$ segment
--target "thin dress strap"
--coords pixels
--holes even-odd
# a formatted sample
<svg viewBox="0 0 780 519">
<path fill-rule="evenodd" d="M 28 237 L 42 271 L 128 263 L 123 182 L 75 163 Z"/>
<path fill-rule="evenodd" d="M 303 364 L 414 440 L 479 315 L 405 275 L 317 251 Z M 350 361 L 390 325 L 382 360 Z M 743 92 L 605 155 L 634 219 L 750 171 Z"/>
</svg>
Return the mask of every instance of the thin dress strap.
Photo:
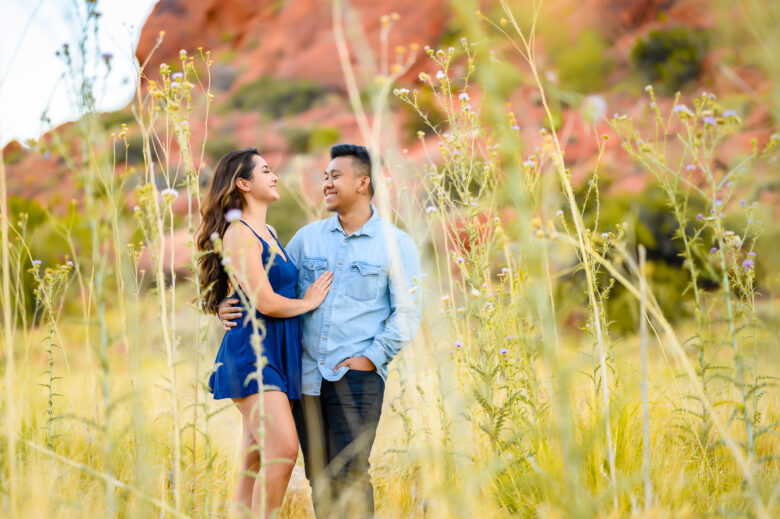
<svg viewBox="0 0 780 519">
<path fill-rule="evenodd" d="M 238 220 L 242 223 L 247 227 L 250 229 L 250 230 L 259 240 L 265 244 L 266 243 L 254 230 L 251 226 L 244 221 L 242 220 Z"/>
<path fill-rule="evenodd" d="M 272 253 L 280 257 L 285 263 L 289 262 L 282 246 L 278 239 L 273 232 L 268 228 L 269 232 L 274 239 L 277 243 L 280 251 L 274 251 L 266 241 L 256 233 L 252 227 L 243 220 L 238 220 L 242 223 L 249 228 L 254 235 L 264 244 L 264 248 L 267 248 L 269 253 Z"/>
</svg>

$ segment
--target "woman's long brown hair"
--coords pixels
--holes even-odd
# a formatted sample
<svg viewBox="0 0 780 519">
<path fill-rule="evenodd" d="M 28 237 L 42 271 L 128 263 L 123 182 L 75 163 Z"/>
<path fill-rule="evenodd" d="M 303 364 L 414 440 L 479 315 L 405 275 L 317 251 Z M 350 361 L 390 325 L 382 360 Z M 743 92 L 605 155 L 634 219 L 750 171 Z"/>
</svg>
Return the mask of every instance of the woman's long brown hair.
<svg viewBox="0 0 780 519">
<path fill-rule="evenodd" d="M 219 302 L 228 295 L 229 285 L 229 278 L 222 266 L 220 255 L 214 251 L 211 235 L 216 233 L 221 240 L 228 226 L 225 213 L 232 209 L 242 209 L 243 198 L 236 186 L 236 179 L 241 178 L 248 180 L 252 179 L 254 166 L 254 156 L 259 156 L 259 152 L 255 147 L 229 153 L 220 160 L 210 181 L 208 190 L 200 207 L 201 221 L 195 238 L 197 249 L 200 253 L 198 261 L 200 286 L 204 289 L 201 305 L 206 313 L 216 314 Z"/>
</svg>

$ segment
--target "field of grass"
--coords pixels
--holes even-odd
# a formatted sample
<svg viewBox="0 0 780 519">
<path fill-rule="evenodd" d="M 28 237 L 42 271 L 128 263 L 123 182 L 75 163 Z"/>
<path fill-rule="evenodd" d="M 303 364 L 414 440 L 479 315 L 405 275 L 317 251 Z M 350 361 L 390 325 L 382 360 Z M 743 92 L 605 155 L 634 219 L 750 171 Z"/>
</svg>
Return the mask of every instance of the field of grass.
<svg viewBox="0 0 780 519">
<path fill-rule="evenodd" d="M 646 254 L 639 210 L 624 210 L 617 225 L 600 221 L 612 201 L 598 186 L 607 139 L 597 135 L 599 159 L 584 186 L 573 186 L 528 33 L 503 1 L 502 19 L 482 19 L 487 28 L 506 35 L 523 58 L 546 115 L 537 148 L 530 153 L 517 145 L 517 118 L 491 88 L 477 48 L 464 37 L 457 49 L 425 49 L 438 74 L 421 74 L 419 88 L 441 113 L 443 123 L 431 125 L 418 92 L 393 87 L 411 62 L 380 60 L 373 84 L 361 91 L 346 52 L 348 43 L 337 22 L 335 35 L 353 108 L 370 149 L 382 151 L 385 171 L 395 172 L 377 183 L 376 203 L 382 215 L 412 234 L 423 255 L 423 322 L 417 337 L 392 363 L 371 468 L 379 517 L 696 517 L 721 515 L 768 518 L 780 514 L 780 390 L 780 317 L 773 259 L 760 257 L 761 237 L 778 232 L 772 211 L 748 198 L 760 173 L 777 167 L 777 134 L 724 167 L 716 165 L 717 151 L 743 130 L 741 120 L 710 94 L 672 97 L 664 114 L 651 85 L 645 91 L 651 106 L 645 121 L 616 114 L 608 123 L 623 149 L 652 180 L 673 228 L 682 284 L 664 285 L 664 264 Z M 190 128 L 209 122 L 209 54 L 181 52 L 180 62 L 146 72 L 132 109 L 136 119 L 107 134 L 87 95 L 79 101 L 84 113 L 64 137 L 55 132 L 46 145 L 65 160 L 83 187 L 83 197 L 64 215 L 8 200 L 6 170 L 0 165 L 2 216 L 2 434 L 0 444 L 0 508 L 4 517 L 228 517 L 239 452 L 240 416 L 232 405 L 213 401 L 205 385 L 222 333 L 215 318 L 197 311 L 205 289 L 184 272 L 195 269 L 196 256 L 176 275 L 169 245 L 177 229 L 194 235 L 197 208 L 174 209 L 177 200 L 200 200 L 205 141 L 194 141 Z M 422 165 L 407 161 L 386 126 L 391 97 L 420 119 L 420 140 L 429 159 Z M 297 467 L 280 516 L 312 517 L 307 482 Z M 136 168 L 122 163 L 130 133 L 142 136 L 143 163 Z M 304 200 L 296 185 L 288 181 L 283 196 Z M 73 70 L 83 93 L 92 84 Z M 342 20 L 341 2 L 334 2 L 334 20 Z M 320 208 L 300 207 L 301 214 L 322 214 Z M 385 18 L 383 39 L 395 20 Z M 86 27 L 83 50 L 93 32 Z M 125 207 L 130 192 L 137 206 Z"/>
</svg>

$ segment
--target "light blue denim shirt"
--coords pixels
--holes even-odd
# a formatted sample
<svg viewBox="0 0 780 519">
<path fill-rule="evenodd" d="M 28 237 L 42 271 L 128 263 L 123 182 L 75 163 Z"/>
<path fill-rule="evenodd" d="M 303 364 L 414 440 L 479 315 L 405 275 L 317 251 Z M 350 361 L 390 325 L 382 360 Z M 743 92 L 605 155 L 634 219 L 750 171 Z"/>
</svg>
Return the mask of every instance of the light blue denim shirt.
<svg viewBox="0 0 780 519">
<path fill-rule="evenodd" d="M 333 371 L 337 364 L 350 357 L 364 356 L 372 361 L 381 377 L 386 381 L 389 363 L 406 342 L 411 341 L 420 323 L 421 313 L 420 259 L 415 244 L 409 235 L 378 217 L 377 211 L 372 204 L 372 215 L 362 228 L 350 235 L 344 232 L 337 215 L 308 225 L 298 231 L 286 248 L 287 256 L 299 268 L 298 295 L 302 296 L 309 285 L 326 270 L 334 273 L 330 291 L 324 302 L 312 312 L 302 315 L 302 393 L 319 396 L 322 379 L 337 381 L 350 369 L 345 367 Z"/>
</svg>

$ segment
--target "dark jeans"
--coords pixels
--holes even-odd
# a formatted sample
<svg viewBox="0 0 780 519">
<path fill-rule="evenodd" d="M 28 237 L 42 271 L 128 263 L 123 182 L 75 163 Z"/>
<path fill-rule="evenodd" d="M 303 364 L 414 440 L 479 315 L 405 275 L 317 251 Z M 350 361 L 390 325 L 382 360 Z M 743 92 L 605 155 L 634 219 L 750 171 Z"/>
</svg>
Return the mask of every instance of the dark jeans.
<svg viewBox="0 0 780 519">
<path fill-rule="evenodd" d="M 368 459 L 375 437 L 383 400 L 385 385 L 381 377 L 375 372 L 349 370 L 343 378 L 336 382 L 322 381 L 320 396 L 303 395 L 300 402 L 294 402 L 293 412 L 304 459 L 306 475 L 312 487 L 312 497 L 316 516 L 321 519 L 333 517 L 372 517 L 374 512 L 373 489 L 368 472 Z"/>
</svg>

